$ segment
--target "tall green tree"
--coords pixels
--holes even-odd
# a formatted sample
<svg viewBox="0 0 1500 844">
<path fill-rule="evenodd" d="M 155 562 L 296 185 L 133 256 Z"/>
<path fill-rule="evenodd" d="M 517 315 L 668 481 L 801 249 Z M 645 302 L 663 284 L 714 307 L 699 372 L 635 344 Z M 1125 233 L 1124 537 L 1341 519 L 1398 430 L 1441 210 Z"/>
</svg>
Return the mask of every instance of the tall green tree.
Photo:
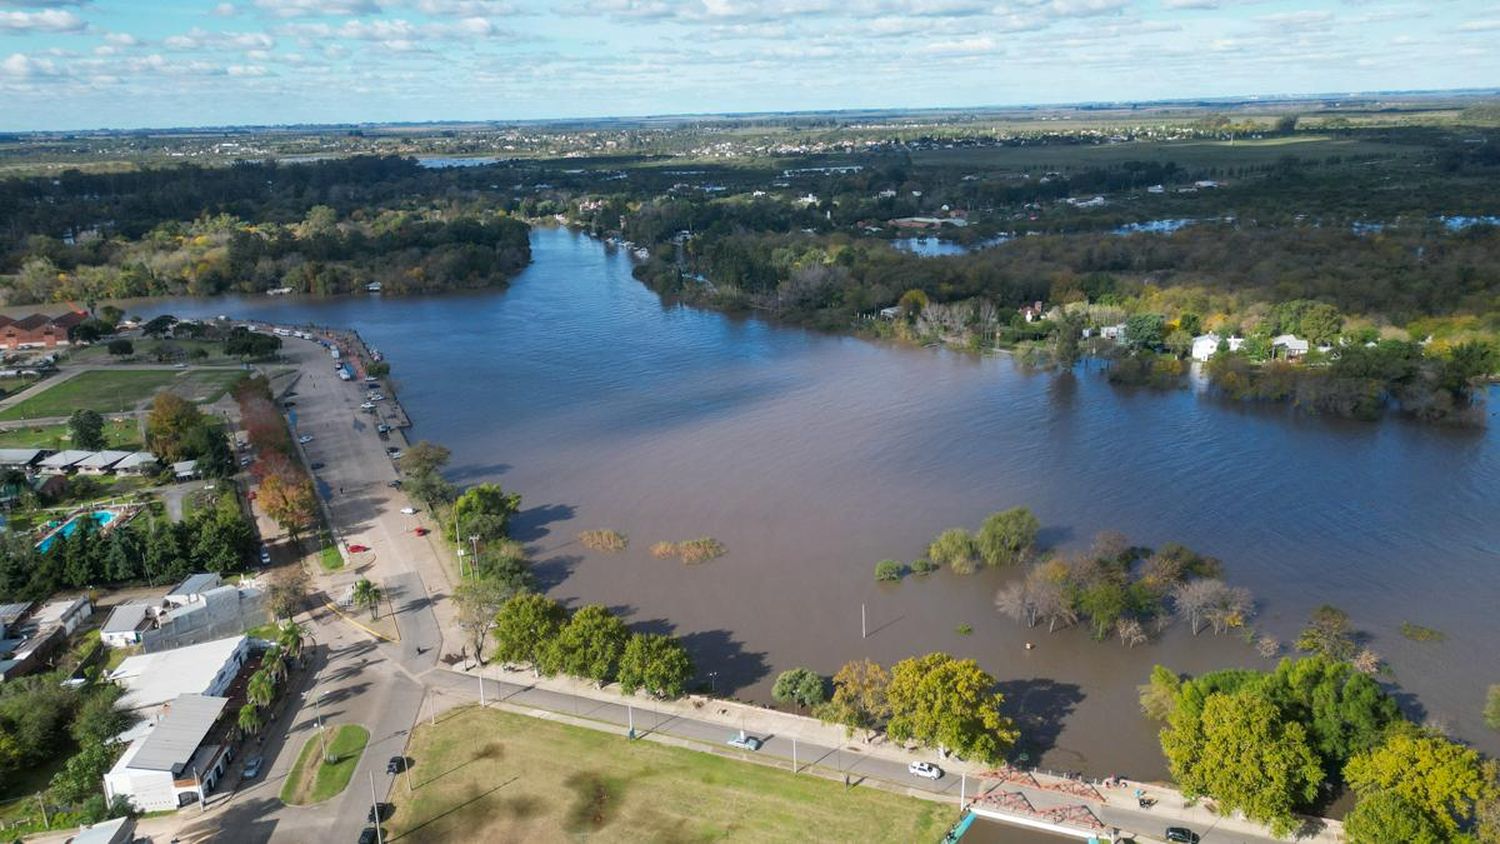
<svg viewBox="0 0 1500 844">
<path fill-rule="evenodd" d="M 1448 844 L 1452 839 L 1431 817 L 1412 801 L 1393 790 L 1381 790 L 1359 799 L 1344 820 L 1345 841 L 1349 844 L 1390 844 L 1397 841 L 1406 844 Z"/>
<path fill-rule="evenodd" d="M 548 650 L 549 667 L 575 677 L 590 679 L 602 687 L 615 678 L 631 634 L 624 622 L 601 604 L 589 604 L 577 610 L 562 629 Z"/>
<path fill-rule="evenodd" d="M 68 425 L 71 443 L 75 448 L 90 451 L 98 451 L 107 448 L 107 442 L 104 432 L 104 419 L 98 412 L 88 409 L 77 409 L 69 416 Z"/>
<path fill-rule="evenodd" d="M 890 712 L 887 733 L 899 742 L 913 738 L 944 752 L 997 764 L 1020 735 L 1014 724 L 999 711 L 1004 698 L 994 691 L 996 680 L 980 669 L 975 660 L 958 660 L 945 653 L 933 653 L 922 657 L 906 659 L 893 666 L 887 696 Z"/>
<path fill-rule="evenodd" d="M 866 741 L 872 739 L 874 733 L 890 714 L 887 692 L 890 684 L 890 673 L 882 666 L 868 659 L 847 662 L 833 677 L 834 694 L 828 703 L 818 708 L 817 715 L 823 721 L 843 725 L 850 736 L 857 730 L 866 730 Z"/>
<path fill-rule="evenodd" d="M 1322 767 L 1301 723 L 1284 720 L 1272 701 L 1255 689 L 1247 688 L 1233 694 L 1213 693 L 1196 714 L 1179 707 L 1160 736 L 1175 782 L 1190 796 L 1210 796 L 1219 802 L 1222 811 L 1240 811 L 1253 820 L 1268 824 L 1275 835 L 1286 835 L 1297 827 L 1296 811 L 1314 801 L 1323 778 Z"/>
<path fill-rule="evenodd" d="M 1483 759 L 1478 752 L 1439 735 L 1408 726 L 1393 731 L 1382 745 L 1350 759 L 1345 771 L 1346 782 L 1363 798 L 1385 791 L 1399 795 L 1448 834 L 1454 834 L 1474 818 L 1476 806 L 1488 793 L 1491 787 L 1486 778 Z"/>
<path fill-rule="evenodd" d="M 507 535 L 510 516 L 519 511 L 522 496 L 517 493 L 507 493 L 496 483 L 481 483 L 467 489 L 454 501 L 454 516 L 455 528 L 463 535 L 454 537 L 456 542 L 466 542 L 470 536 L 477 536 L 483 541 L 502 538 Z"/>
<path fill-rule="evenodd" d="M 622 691 L 629 695 L 640 689 L 657 698 L 676 698 L 683 694 L 694 674 L 694 666 L 684 647 L 675 638 L 664 635 L 636 633 L 631 636 L 621 656 L 618 677 Z"/>
<path fill-rule="evenodd" d="M 986 518 L 977 536 L 977 545 L 981 555 L 989 566 L 1017 565 L 1027 562 L 1035 550 L 1035 545 L 1040 526 L 1038 519 L 1026 507 L 1018 507 L 995 513 Z"/>
<path fill-rule="evenodd" d="M 521 593 L 513 596 L 504 603 L 497 615 L 494 633 L 496 643 L 495 658 L 507 662 L 530 663 L 538 674 L 543 670 L 543 656 L 547 647 L 557 636 L 566 620 L 566 614 L 562 606 L 546 596 L 532 593 Z"/>
<path fill-rule="evenodd" d="M 777 678 L 773 686 L 772 697 L 779 702 L 794 704 L 799 707 L 814 708 L 825 702 L 825 680 L 823 676 L 809 669 L 799 667 L 782 672 Z"/>
<path fill-rule="evenodd" d="M 490 632 L 496 626 L 498 612 L 515 591 L 506 584 L 494 578 L 480 575 L 464 579 L 454 590 L 453 599 L 458 612 L 457 621 L 460 628 L 467 632 L 476 660 L 483 661 L 483 649 Z"/>
</svg>

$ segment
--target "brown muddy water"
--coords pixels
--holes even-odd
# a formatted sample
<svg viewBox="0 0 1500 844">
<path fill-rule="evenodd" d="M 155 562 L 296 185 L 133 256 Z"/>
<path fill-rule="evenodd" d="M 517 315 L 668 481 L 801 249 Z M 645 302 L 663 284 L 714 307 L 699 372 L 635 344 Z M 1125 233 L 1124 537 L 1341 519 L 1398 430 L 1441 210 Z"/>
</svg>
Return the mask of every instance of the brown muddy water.
<svg viewBox="0 0 1500 844">
<path fill-rule="evenodd" d="M 1039 515 L 1048 547 L 1082 547 L 1100 530 L 1121 530 L 1142 545 L 1178 541 L 1224 560 L 1229 581 L 1249 586 L 1262 602 L 1257 629 L 1288 641 L 1311 609 L 1327 601 L 1345 608 L 1390 663 L 1406 709 L 1496 753 L 1500 744 L 1479 719 L 1485 686 L 1500 680 L 1494 647 L 1500 576 L 1500 448 L 1492 397 L 1488 430 L 1452 430 L 1401 422 L 1343 423 L 1224 402 L 1195 392 L 1127 392 L 1111 388 L 1092 370 L 1059 376 L 1023 372 L 1009 359 L 894 347 L 667 305 L 631 278 L 629 258 L 563 229 L 533 233 L 534 262 L 506 292 L 405 298 L 175 300 L 141 305 L 143 313 L 211 314 L 351 326 L 388 354 L 416 436 L 451 446 L 454 482 L 496 481 L 525 495 L 515 532 L 534 548 L 538 573 L 551 595 L 571 603 L 600 602 L 625 612 L 639 629 L 674 632 L 694 650 L 703 681 L 741 698 L 766 701 L 776 673 L 802 664 L 827 674 L 858 656 L 889 662 L 937 649 L 976 659 L 995 676 L 1044 766 L 1145 777 L 1164 775 L 1153 726 L 1139 715 L 1134 692 L 1156 662 L 1191 673 L 1234 664 L 1265 664 L 1242 639 L 1171 631 L 1156 643 L 1131 649 L 1072 631 L 1029 630 L 993 613 L 992 593 L 1014 573 L 938 574 L 893 585 L 875 583 L 873 565 L 886 557 L 911 561 L 944 527 L 976 527 L 988 512 L 1024 504 Z M 650 544 L 705 535 L 726 543 L 727 556 L 693 567 L 651 557 Z M 590 528 L 614 528 L 631 536 L 629 551 L 614 555 L 587 552 L 574 537 Z M 1403 620 L 1441 629 L 1446 642 L 1415 644 L 1398 635 Z"/>
</svg>

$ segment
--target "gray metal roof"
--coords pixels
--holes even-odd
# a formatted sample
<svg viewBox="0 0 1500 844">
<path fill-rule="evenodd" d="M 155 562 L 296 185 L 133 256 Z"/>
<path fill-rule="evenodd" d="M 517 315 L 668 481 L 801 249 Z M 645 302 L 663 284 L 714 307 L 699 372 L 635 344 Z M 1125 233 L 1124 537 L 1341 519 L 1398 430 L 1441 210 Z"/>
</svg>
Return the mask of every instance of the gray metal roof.
<svg viewBox="0 0 1500 844">
<path fill-rule="evenodd" d="M 22 448 L 6 448 L 0 450 L 0 465 L 28 465 L 34 461 L 44 452 L 40 449 Z"/>
<path fill-rule="evenodd" d="M 169 771 L 175 775 L 181 774 L 228 704 L 228 698 L 183 693 L 170 703 L 170 710 L 149 733 L 140 749 L 130 761 L 129 767 L 144 770 Z"/>
<path fill-rule="evenodd" d="M 121 632 L 134 632 L 144 620 L 150 608 L 150 604 L 136 603 L 129 603 L 115 607 L 102 627 L 102 632 L 106 633 Z"/>
<path fill-rule="evenodd" d="M 172 595 L 196 595 L 218 586 L 222 581 L 218 574 L 210 573 L 197 573 L 188 576 L 184 581 L 167 594 Z"/>
<path fill-rule="evenodd" d="M 93 455 L 95 452 L 79 450 L 64 450 L 53 455 L 42 461 L 41 466 L 48 468 L 64 468 L 69 467 Z"/>
<path fill-rule="evenodd" d="M 80 468 L 97 468 L 102 469 L 107 468 L 130 456 L 131 452 L 112 450 L 94 452 L 76 465 Z"/>
<path fill-rule="evenodd" d="M 20 602 L 0 605 L 0 622 L 6 625 L 13 624 L 26 614 L 33 607 L 34 602 Z"/>
</svg>

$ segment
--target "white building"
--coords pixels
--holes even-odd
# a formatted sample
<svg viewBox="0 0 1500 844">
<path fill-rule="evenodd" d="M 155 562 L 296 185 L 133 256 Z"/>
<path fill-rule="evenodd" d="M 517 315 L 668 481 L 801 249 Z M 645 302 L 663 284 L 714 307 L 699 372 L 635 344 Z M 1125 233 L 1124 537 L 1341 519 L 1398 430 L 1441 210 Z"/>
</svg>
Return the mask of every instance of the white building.
<svg viewBox="0 0 1500 844">
<path fill-rule="evenodd" d="M 124 459 L 131 456 L 130 452 L 114 450 L 106 450 L 92 453 L 87 457 L 75 464 L 75 468 L 81 473 L 92 475 L 102 475 Z"/>
<path fill-rule="evenodd" d="M 160 468 L 160 462 L 150 451 L 140 451 L 129 454 L 113 466 L 113 470 L 118 474 L 139 475 L 152 474 Z"/>
<path fill-rule="evenodd" d="M 1285 357 L 1289 359 L 1306 355 L 1310 349 L 1308 340 L 1301 339 L 1291 334 L 1284 334 L 1273 338 L 1271 342 L 1273 354 L 1279 350 Z"/>
<path fill-rule="evenodd" d="M 1207 334 L 1197 336 L 1193 340 L 1191 355 L 1194 360 L 1207 361 L 1217 353 L 1221 340 L 1220 336 L 1211 332 Z M 1227 340 L 1227 346 L 1230 352 L 1238 352 L 1244 344 L 1244 338 L 1231 336 Z"/>
<path fill-rule="evenodd" d="M 221 731 L 215 729 L 228 703 L 228 698 L 196 694 L 182 694 L 172 699 L 158 720 L 145 735 L 133 741 L 104 779 L 105 796 L 111 801 L 118 796 L 126 797 L 139 812 L 173 810 L 203 800 L 223 774 L 231 753 L 229 745 L 218 741 Z"/>
<path fill-rule="evenodd" d="M 186 694 L 217 696 L 227 691 L 247 659 L 249 652 L 249 639 L 244 634 L 171 650 L 128 657 L 107 678 L 125 689 L 115 707 L 145 717 L 153 715 L 155 710 Z"/>
<path fill-rule="evenodd" d="M 115 607 L 102 626 L 100 633 L 103 643 L 108 647 L 130 647 L 140 643 L 142 631 L 154 626 L 154 605 L 143 603 L 126 603 Z"/>
<path fill-rule="evenodd" d="M 165 595 L 166 603 L 176 606 L 184 606 L 198 600 L 203 593 L 222 585 L 222 577 L 215 573 L 196 573 L 189 576 Z"/>
<path fill-rule="evenodd" d="M 63 474 L 80 462 L 91 456 L 93 452 L 78 450 L 65 450 L 52 455 L 43 460 L 39 465 L 40 471 L 45 474 Z"/>
<path fill-rule="evenodd" d="M 70 598 L 65 598 L 49 602 L 38 609 L 32 618 L 39 628 L 46 628 L 53 625 L 61 627 L 66 635 L 70 635 L 87 619 L 93 615 L 93 605 L 86 595 Z"/>
</svg>

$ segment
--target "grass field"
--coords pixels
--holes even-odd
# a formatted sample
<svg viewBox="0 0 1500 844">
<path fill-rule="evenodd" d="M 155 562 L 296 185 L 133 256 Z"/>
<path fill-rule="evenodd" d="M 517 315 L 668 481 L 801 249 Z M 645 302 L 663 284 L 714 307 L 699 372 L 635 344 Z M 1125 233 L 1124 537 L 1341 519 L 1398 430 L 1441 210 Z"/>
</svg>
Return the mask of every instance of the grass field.
<svg viewBox="0 0 1500 844">
<path fill-rule="evenodd" d="M 66 424 L 21 427 L 0 432 L 0 448 L 67 448 L 69 444 L 69 432 Z M 106 418 L 104 432 L 108 449 L 136 451 L 143 448 L 140 430 L 135 421 L 130 419 L 114 420 Z"/>
<path fill-rule="evenodd" d="M 165 388 L 191 401 L 212 402 L 221 397 L 242 375 L 239 369 L 174 371 L 170 370 L 91 370 L 59 382 L 54 386 L 1 412 L 0 420 L 9 420 L 66 416 L 76 409 L 90 409 L 103 413 L 128 411 L 140 407 L 158 391 Z"/>
<path fill-rule="evenodd" d="M 305 805 L 323 802 L 342 792 L 348 785 L 369 738 L 369 732 L 362 726 L 345 724 L 332 729 L 328 739 L 328 753 L 335 761 L 327 764 L 320 756 L 320 739 L 316 734 L 306 742 L 284 784 L 280 796 L 283 802 L 294 805 Z"/>
<path fill-rule="evenodd" d="M 409 748 L 413 793 L 397 782 L 390 799 L 397 807 L 387 826 L 389 841 L 418 842 L 463 841 L 787 841 L 914 842 L 939 840 L 954 808 L 862 787 L 847 791 L 839 782 L 647 742 L 628 742 L 621 736 L 472 706 L 448 713 L 433 727 L 423 722 L 415 728 Z"/>
<path fill-rule="evenodd" d="M 1383 143 L 1318 135 L 1301 135 L 1253 140 L 1219 141 L 1193 140 L 1088 145 L 1051 144 L 1012 147 L 968 148 L 915 151 L 911 156 L 913 164 L 920 167 L 968 167 L 1026 172 L 1042 168 L 1064 170 L 1091 167 L 1106 167 L 1129 161 L 1172 161 L 1187 167 L 1219 167 L 1226 168 L 1271 164 L 1286 156 L 1315 159 L 1337 156 L 1372 155 L 1393 157 L 1423 154 L 1429 150 L 1426 146 Z"/>
</svg>

